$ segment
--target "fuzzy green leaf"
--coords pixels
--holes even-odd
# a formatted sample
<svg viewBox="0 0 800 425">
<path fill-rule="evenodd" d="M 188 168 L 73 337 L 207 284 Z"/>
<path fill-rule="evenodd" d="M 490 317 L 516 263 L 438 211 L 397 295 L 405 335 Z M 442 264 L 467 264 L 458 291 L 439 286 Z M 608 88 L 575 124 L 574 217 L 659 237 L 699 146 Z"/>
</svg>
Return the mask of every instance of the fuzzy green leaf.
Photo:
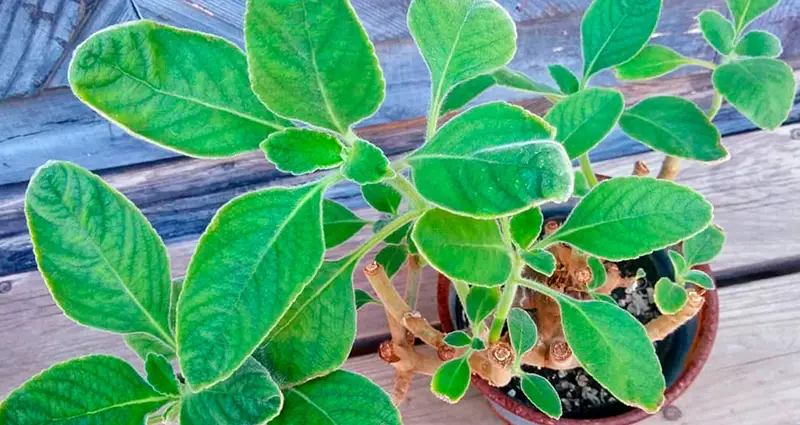
<svg viewBox="0 0 800 425">
<path fill-rule="evenodd" d="M 535 346 L 538 338 L 538 330 L 536 325 L 529 313 L 522 309 L 518 308 L 513 308 L 509 313 L 507 320 L 508 332 L 511 344 L 514 350 L 517 363 L 529 351 Z"/>
<path fill-rule="evenodd" d="M 269 425 L 339 425 L 401 425 L 400 415 L 390 398 L 381 388 L 363 376 L 350 372 L 340 370 L 302 385 L 284 389 L 284 404 L 280 415 L 272 421 Z"/>
<path fill-rule="evenodd" d="M 533 242 L 538 238 L 541 232 L 543 223 L 543 216 L 540 208 L 534 207 L 518 214 L 513 217 L 510 222 L 511 236 L 514 242 L 518 244 L 521 249 L 528 249 Z"/>
<path fill-rule="evenodd" d="M 400 244 L 407 236 L 412 223 L 407 223 L 396 230 L 384 239 L 384 242 L 388 244 Z M 375 222 L 373 226 L 373 233 L 377 233 L 384 227 L 392 221 L 392 219 L 380 219 Z"/>
<path fill-rule="evenodd" d="M 55 365 L 36 376 L 9 394 L 0 406 L 0 423 L 12 425 L 70 424 L 93 424 L 142 425 L 149 413 L 156 411 L 172 399 L 158 393 L 147 384 L 128 363 L 119 358 L 102 355 L 93 355 L 74 359 Z"/>
<path fill-rule="evenodd" d="M 785 63 L 776 59 L 762 58 L 752 58 L 731 62 L 720 66 L 713 72 L 713 83 L 715 88 L 740 112 L 761 128 L 773 130 L 780 126 L 788 117 L 792 107 L 796 90 L 796 83 L 792 69 Z"/>
<path fill-rule="evenodd" d="M 616 306 L 617 304 L 616 300 L 612 297 L 610 295 L 592 292 L 590 292 L 591 295 L 594 300 L 596 300 L 609 303 Z"/>
<path fill-rule="evenodd" d="M 181 369 L 194 390 L 204 389 L 230 376 L 250 355 L 274 327 L 316 272 L 323 260 L 324 250 L 321 207 L 325 184 L 318 183 L 294 188 L 273 188 L 247 194 L 234 199 L 219 210 L 199 242 L 189 267 L 178 307 L 177 336 Z"/>
<path fill-rule="evenodd" d="M 356 333 L 356 311 L 352 280 L 353 271 L 359 259 L 352 255 L 339 260 L 325 262 L 311 281 L 304 289 L 257 350 L 253 353 L 253 357 L 266 367 L 281 386 L 296 385 L 318 376 L 322 376 L 341 367 L 349 355 Z"/>
<path fill-rule="evenodd" d="M 404 245 L 387 245 L 376 255 L 375 260 L 377 263 L 384 267 L 387 274 L 391 279 L 400 269 L 407 259 L 408 253 Z"/>
<path fill-rule="evenodd" d="M 517 90 L 527 92 L 539 94 L 544 94 L 559 95 L 560 93 L 554 88 L 546 84 L 535 81 L 523 73 L 507 68 L 503 68 L 492 73 L 495 80 L 498 85 Z"/>
<path fill-rule="evenodd" d="M 361 187 L 362 194 L 367 203 L 375 209 L 388 214 L 397 215 L 399 206 L 402 200 L 402 195 L 394 188 L 388 184 L 380 183 L 376 183 L 372 184 L 368 184 Z"/>
<path fill-rule="evenodd" d="M 644 177 L 619 177 L 602 182 L 584 197 L 561 227 L 547 238 L 551 242 L 565 242 L 591 254 L 612 261 L 631 259 L 667 247 L 695 234 L 707 226 L 712 218 L 713 206 L 699 194 L 688 188 L 668 181 Z"/>
<path fill-rule="evenodd" d="M 414 0 L 409 7 L 408 16 L 408 27 L 430 71 L 432 84 L 431 102 L 438 109 L 445 96 L 455 85 L 505 66 L 512 58 L 516 50 L 516 33 L 513 21 L 507 12 L 493 0 L 452 0 L 444 2 L 440 0 Z"/>
<path fill-rule="evenodd" d="M 439 398 L 449 403 L 454 404 L 461 400 L 468 389 L 471 375 L 471 370 L 469 365 L 467 356 L 463 356 L 449 361 L 441 365 L 436 371 L 431 382 L 431 391 Z"/>
<path fill-rule="evenodd" d="M 712 290 L 716 287 L 712 278 L 708 275 L 702 271 L 698 270 L 690 270 L 682 277 L 687 281 L 692 283 L 700 287 L 708 290 Z"/>
<path fill-rule="evenodd" d="M 692 61 L 673 50 L 667 47 L 659 45 L 648 45 L 643 49 L 631 60 L 615 68 L 618 78 L 622 80 L 643 80 L 655 78 L 669 73 L 685 65 L 691 64 Z"/>
<path fill-rule="evenodd" d="M 323 227 L 325 242 L 325 248 L 329 249 L 339 245 L 349 239 L 361 230 L 367 223 L 346 207 L 340 203 L 326 199 L 323 202 Z"/>
<path fill-rule="evenodd" d="M 414 227 L 412 238 L 423 257 L 436 269 L 449 277 L 475 284 L 495 286 L 504 284 L 511 273 L 512 260 L 507 250 L 496 222 L 491 220 L 479 220 L 453 214 L 443 210 L 434 209 L 425 213 Z M 481 263 L 481 267 L 473 266 Z"/>
<path fill-rule="evenodd" d="M 621 402 L 638 407 L 649 412 L 656 412 L 664 402 L 665 379 L 662 374 L 661 367 L 653 345 L 649 339 L 643 325 L 627 312 L 609 303 L 601 301 L 577 301 L 564 297 L 558 300 L 562 314 L 562 322 L 566 339 L 580 365 Z"/>
<path fill-rule="evenodd" d="M 524 262 L 534 270 L 547 276 L 551 276 L 555 270 L 556 266 L 556 258 L 548 251 L 540 249 L 531 251 L 521 253 L 521 256 Z"/>
<path fill-rule="evenodd" d="M 776 58 L 780 56 L 783 50 L 780 39 L 774 35 L 766 31 L 753 31 L 747 33 L 738 43 L 734 51 L 737 55 L 749 57 L 761 57 Z"/>
<path fill-rule="evenodd" d="M 653 149 L 675 157 L 709 162 L 725 160 L 730 155 L 722 145 L 720 133 L 705 114 L 695 103 L 678 97 L 659 96 L 646 99 L 624 113 L 619 122 L 620 126 L 628 135 Z"/>
<path fill-rule="evenodd" d="M 500 296 L 500 291 L 496 288 L 490 288 L 478 286 L 473 286 L 469 292 L 466 301 L 466 312 L 472 326 L 475 326 L 484 320 L 494 311 L 498 304 Z"/>
<path fill-rule="evenodd" d="M 355 299 L 356 309 L 359 309 L 365 305 L 372 303 L 378 305 L 383 305 L 380 301 L 371 296 L 370 294 L 365 291 L 361 289 L 355 289 Z"/>
<path fill-rule="evenodd" d="M 280 115 L 346 134 L 350 126 L 372 115 L 384 99 L 385 83 L 374 49 L 348 0 L 306 1 L 248 0 L 244 27 L 245 42 L 253 90 L 264 104 Z"/>
<path fill-rule="evenodd" d="M 556 390 L 548 380 L 538 375 L 534 374 L 523 373 L 520 378 L 521 389 L 528 400 L 541 411 L 551 418 L 558 419 L 562 416 L 561 400 Z"/>
<path fill-rule="evenodd" d="M 125 344 L 143 360 L 146 360 L 148 354 L 153 353 L 161 355 L 170 360 L 174 359 L 176 356 L 175 350 L 167 345 L 165 343 L 149 334 L 141 333 L 126 334 L 124 337 Z"/>
<path fill-rule="evenodd" d="M 180 277 L 172 280 L 170 287 L 170 296 L 169 307 L 168 320 L 170 331 L 174 334 L 176 328 L 177 320 L 177 306 L 183 286 L 184 278 Z"/>
<path fill-rule="evenodd" d="M 736 33 L 732 23 L 718 12 L 714 10 L 704 10 L 698 17 L 698 19 L 702 33 L 707 42 L 716 50 L 723 55 L 728 55 L 734 50 L 735 37 Z"/>
<path fill-rule="evenodd" d="M 481 338 L 477 337 L 476 337 L 472 339 L 471 348 L 472 349 L 476 351 L 482 351 L 486 349 L 487 348 L 486 344 Z"/>
<path fill-rule="evenodd" d="M 739 33 L 750 23 L 759 17 L 777 4 L 780 0 L 728 0 L 728 6 L 735 20 L 737 33 Z"/>
<path fill-rule="evenodd" d="M 169 149 L 197 157 L 223 157 L 257 149 L 259 145 L 268 135 L 291 126 L 290 122 L 276 116 L 262 105 L 251 90 L 245 55 L 237 46 L 221 38 L 143 20 L 112 27 L 96 33 L 77 48 L 69 70 L 70 85 L 76 96 L 110 120 L 136 136 Z"/>
<path fill-rule="evenodd" d="M 580 88 L 580 82 L 578 78 L 570 69 L 563 65 L 557 64 L 548 66 L 548 70 L 550 75 L 556 83 L 563 94 L 570 95 L 576 93 Z"/>
<path fill-rule="evenodd" d="M 145 369 L 147 376 L 147 380 L 155 390 L 164 395 L 180 395 L 179 384 L 173 370 L 172 366 L 167 358 L 158 354 L 151 353 L 147 355 L 145 363 Z"/>
<path fill-rule="evenodd" d="M 683 253 L 688 267 L 692 267 L 699 264 L 705 264 L 710 262 L 720 254 L 724 245 L 726 238 L 725 234 L 722 228 L 716 225 L 712 224 L 696 235 L 684 241 L 683 248 Z"/>
<path fill-rule="evenodd" d="M 556 140 L 563 144 L 570 159 L 574 159 L 589 151 L 602 141 L 611 131 L 617 123 L 624 110 L 624 100 L 622 94 L 615 90 L 598 88 L 591 88 L 570 96 L 557 104 L 546 114 L 545 119 L 557 129 Z"/>
<path fill-rule="evenodd" d="M 472 342 L 472 337 L 466 333 L 462 331 L 457 331 L 447 334 L 444 339 L 444 342 L 449 345 L 456 348 L 460 348 L 470 346 Z"/>
<path fill-rule="evenodd" d="M 117 333 L 148 333 L 170 345 L 174 344 L 168 323 L 170 290 L 169 262 L 165 246 L 153 228 L 137 208 L 121 194 L 95 175 L 76 165 L 64 162 L 49 162 L 37 170 L 28 186 L 25 203 L 25 211 L 39 269 L 55 301 L 67 316 L 81 324 Z"/>
<path fill-rule="evenodd" d="M 271 135 L 260 146 L 265 153 L 268 160 L 274 164 L 279 170 L 296 175 L 300 175 L 313 172 L 322 169 L 332 168 L 342 163 L 341 153 L 343 147 L 337 138 L 327 133 L 305 129 L 288 129 Z"/>
<path fill-rule="evenodd" d="M 462 108 L 481 94 L 496 84 L 496 81 L 492 74 L 485 74 L 473 78 L 463 82 L 453 87 L 451 91 L 446 96 L 442 104 L 440 115 L 443 115 L 449 112 L 457 110 Z"/>
<path fill-rule="evenodd" d="M 448 122 L 430 141 L 408 158 L 413 174 L 415 184 L 421 195 L 431 202 L 445 209 L 476 217 L 489 218 L 515 213 L 550 200 L 562 201 L 568 198 L 572 189 L 572 168 L 565 152 L 557 143 L 548 141 L 552 137 L 553 129 L 544 121 L 520 108 L 506 103 L 498 102 L 475 107 Z"/>
<path fill-rule="evenodd" d="M 688 295 L 686 289 L 681 285 L 677 284 L 666 277 L 662 277 L 656 282 L 654 296 L 655 302 L 659 310 L 664 314 L 674 314 L 681 310 L 688 300 Z"/>
<path fill-rule="evenodd" d="M 390 163 L 388 159 L 380 149 L 374 145 L 364 140 L 357 140 L 349 151 L 344 164 L 341 168 L 342 175 L 351 180 L 359 184 L 363 184 L 376 183 L 384 179 L 393 177 L 395 173 L 390 167 Z"/>
<path fill-rule="evenodd" d="M 264 424 L 277 416 L 282 406 L 282 395 L 278 386 L 265 368 L 252 359 L 248 359 L 235 373 L 225 380 L 202 392 L 190 393 L 184 396 L 181 407 L 180 420 L 181 425 L 225 425 Z"/>
<path fill-rule="evenodd" d="M 662 0 L 643 0 L 635 2 L 624 0 L 595 0 L 585 13 L 581 26 L 581 36 L 583 48 L 584 68 L 584 80 L 601 70 L 625 63 L 634 57 L 645 46 L 656 27 L 659 17 L 662 4 Z"/>
<path fill-rule="evenodd" d="M 687 265 L 685 260 L 683 256 L 679 253 L 672 250 L 668 250 L 668 255 L 674 271 L 675 276 L 681 275 L 687 271 Z"/>
<path fill-rule="evenodd" d="M 592 279 L 587 288 L 591 291 L 596 290 L 600 288 L 605 284 L 607 276 L 605 267 L 602 261 L 595 257 L 588 257 L 587 263 L 592 273 Z"/>
<path fill-rule="evenodd" d="M 586 195 L 591 189 L 587 180 L 584 174 L 580 171 L 575 171 L 574 180 L 575 181 L 574 185 L 573 196 L 582 197 Z"/>
</svg>

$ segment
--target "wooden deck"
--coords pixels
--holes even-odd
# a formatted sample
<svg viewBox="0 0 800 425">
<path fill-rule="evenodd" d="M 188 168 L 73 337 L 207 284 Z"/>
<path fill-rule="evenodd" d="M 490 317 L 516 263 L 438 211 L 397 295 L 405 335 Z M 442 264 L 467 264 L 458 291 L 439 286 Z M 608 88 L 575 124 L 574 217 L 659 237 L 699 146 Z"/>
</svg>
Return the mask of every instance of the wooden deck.
<svg viewBox="0 0 800 425">
<path fill-rule="evenodd" d="M 174 275 L 183 274 L 198 237 L 218 207 L 239 193 L 272 185 L 296 184 L 308 179 L 283 175 L 256 153 L 231 159 L 207 161 L 184 158 L 131 138 L 80 104 L 66 86 L 65 65 L 75 45 L 94 31 L 114 23 L 146 18 L 219 34 L 241 44 L 243 0 L 0 0 L 0 399 L 25 380 L 53 363 L 89 353 L 114 353 L 139 364 L 119 336 L 81 327 L 60 314 L 36 269 L 21 207 L 26 183 L 34 169 L 49 159 L 71 160 L 96 171 L 140 206 L 168 244 Z M 721 320 L 717 340 L 709 363 L 685 396 L 646 423 L 703 424 L 799 424 L 800 409 L 800 175 L 800 108 L 796 106 L 787 124 L 776 132 L 760 132 L 728 106 L 715 119 L 733 159 L 713 167 L 687 162 L 678 180 L 703 193 L 715 206 L 715 221 L 726 229 L 729 243 L 712 268 L 720 283 Z M 357 132 L 395 156 L 416 148 L 421 140 L 428 88 L 427 72 L 404 27 L 406 0 L 352 0 L 375 44 L 387 77 L 387 104 Z M 500 1 L 518 21 L 520 50 L 511 67 L 546 81 L 546 64 L 562 63 L 576 70 L 580 58 L 577 27 L 589 0 Z M 409 400 L 401 407 L 405 424 L 500 424 L 477 391 L 471 390 L 459 406 L 444 405 L 429 394 L 429 378 L 417 377 Z M 723 12 L 724 1 L 665 0 L 664 16 L 656 41 L 703 59 L 713 59 L 714 53 L 701 42 L 693 18 L 707 4 Z M 363 373 L 389 389 L 394 371 L 374 355 L 377 344 L 388 336 L 383 312 L 369 305 L 359 312 L 358 341 L 346 368 Z M 620 86 L 630 103 L 652 94 L 686 95 L 704 106 L 710 101 L 709 74 L 691 69 L 663 80 Z M 661 156 L 615 132 L 595 153 L 599 173 L 628 175 L 637 159 L 656 167 Z M 784 59 L 800 68 L 800 0 L 782 0 L 779 6 L 754 26 L 778 33 L 785 43 Z M 339 184 L 328 194 L 366 217 L 370 215 L 354 184 Z M 422 285 L 420 312 L 435 320 L 435 276 L 428 270 Z M 546 102 L 495 89 L 481 98 L 513 100 L 536 112 L 543 112 Z M 598 83 L 616 85 L 611 75 L 602 75 Z M 367 282 L 358 275 L 355 286 L 367 289 Z M 337 250 L 348 250 L 358 239 Z"/>
</svg>

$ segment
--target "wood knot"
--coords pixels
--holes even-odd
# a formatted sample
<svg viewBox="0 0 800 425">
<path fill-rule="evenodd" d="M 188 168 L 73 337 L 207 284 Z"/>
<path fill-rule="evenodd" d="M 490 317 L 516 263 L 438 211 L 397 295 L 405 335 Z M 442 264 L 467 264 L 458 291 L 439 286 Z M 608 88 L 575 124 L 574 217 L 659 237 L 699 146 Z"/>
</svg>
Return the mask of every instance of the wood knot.
<svg viewBox="0 0 800 425">
<path fill-rule="evenodd" d="M 382 267 L 376 262 L 374 262 L 364 267 L 364 273 L 369 276 L 373 276 L 377 275 L 380 271 Z"/>
<path fill-rule="evenodd" d="M 544 231 L 545 235 L 548 235 L 555 232 L 560 226 L 560 222 L 553 220 L 551 220 L 544 223 Z"/>
<path fill-rule="evenodd" d="M 582 286 L 588 285 L 592 280 L 593 276 L 591 271 L 588 267 L 584 267 L 579 269 L 577 269 L 574 273 L 575 282 Z"/>
<path fill-rule="evenodd" d="M 636 176 L 647 176 L 650 174 L 650 170 L 648 166 L 647 166 L 645 162 L 640 160 L 641 161 L 636 161 L 634 165 L 633 175 Z"/>
<path fill-rule="evenodd" d="M 704 301 L 703 293 L 699 290 L 695 288 L 691 288 L 687 290 L 688 299 L 687 304 L 692 307 L 699 307 Z"/>
<path fill-rule="evenodd" d="M 12 288 L 12 282 L 10 281 L 4 281 L 0 282 L 0 294 L 4 294 L 10 292 Z"/>
<path fill-rule="evenodd" d="M 514 355 L 512 350 L 508 343 L 504 342 L 498 342 L 491 347 L 490 351 L 492 359 L 497 362 L 500 366 L 505 367 L 509 366 L 513 363 L 514 359 Z"/>
<path fill-rule="evenodd" d="M 566 341 L 560 338 L 553 340 L 550 346 L 549 351 L 549 355 L 552 362 L 556 363 L 566 363 L 571 359 L 573 354 L 571 349 Z"/>
<path fill-rule="evenodd" d="M 382 342 L 379 346 L 378 354 L 381 359 L 390 364 L 399 362 L 402 359 L 395 353 L 394 348 L 392 341 L 388 340 Z"/>
<path fill-rule="evenodd" d="M 454 348 L 445 344 L 443 344 L 437 348 L 437 354 L 440 360 L 444 361 L 448 361 L 454 359 L 456 353 Z"/>
</svg>

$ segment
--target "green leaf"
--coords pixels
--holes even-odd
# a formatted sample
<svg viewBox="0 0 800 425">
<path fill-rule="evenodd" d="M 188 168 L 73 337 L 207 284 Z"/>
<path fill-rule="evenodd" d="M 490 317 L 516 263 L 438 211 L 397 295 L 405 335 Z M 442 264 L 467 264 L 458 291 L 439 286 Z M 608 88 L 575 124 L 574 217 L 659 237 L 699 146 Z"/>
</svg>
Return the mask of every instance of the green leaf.
<svg viewBox="0 0 800 425">
<path fill-rule="evenodd" d="M 723 55 L 728 55 L 733 51 L 735 42 L 736 32 L 731 22 L 715 10 L 704 10 L 698 17 L 698 19 L 702 33 L 707 42 L 716 50 Z"/>
<path fill-rule="evenodd" d="M 384 267 L 387 274 L 391 279 L 400 269 L 405 262 L 408 256 L 408 253 L 404 245 L 387 245 L 376 255 L 375 260 L 377 263 Z"/>
<path fill-rule="evenodd" d="M 550 75 L 557 84 L 562 93 L 569 95 L 576 93 L 580 88 L 580 82 L 578 78 L 570 69 L 563 65 L 557 64 L 548 66 L 548 70 Z"/>
<path fill-rule="evenodd" d="M 497 83 L 492 74 L 484 74 L 465 81 L 453 87 L 447 95 L 442 103 L 440 115 L 443 115 L 449 112 L 457 110 L 462 108 L 481 94 Z"/>
<path fill-rule="evenodd" d="M 369 142 L 362 140 L 357 140 L 349 151 L 344 164 L 341 168 L 342 175 L 351 180 L 359 184 L 363 184 L 376 183 L 384 179 L 393 177 L 395 173 L 390 166 L 389 160 L 379 148 Z"/>
<path fill-rule="evenodd" d="M 761 57 L 776 58 L 780 56 L 783 50 L 780 39 L 774 35 L 766 31 L 753 31 L 747 33 L 738 43 L 734 51 L 737 55 L 751 57 Z"/>
<path fill-rule="evenodd" d="M 575 171 L 574 180 L 574 185 L 573 196 L 582 197 L 586 195 L 591 189 L 587 180 L 583 173 L 580 171 Z"/>
<path fill-rule="evenodd" d="M 247 194 L 234 199 L 220 209 L 201 238 L 188 269 L 178 309 L 178 354 L 182 371 L 194 390 L 204 389 L 230 376 L 250 355 L 275 326 L 322 264 L 324 252 L 321 206 L 325 184 L 318 183 L 294 188 L 273 188 Z"/>
<path fill-rule="evenodd" d="M 174 335 L 175 331 L 177 322 L 177 306 L 183 286 L 184 278 L 180 277 L 172 280 L 170 287 L 170 297 L 169 306 L 168 321 L 170 330 Z M 164 356 L 169 358 L 169 356 Z"/>
<path fill-rule="evenodd" d="M 521 249 L 528 249 L 533 242 L 538 238 L 541 232 L 543 223 L 543 216 L 540 208 L 534 207 L 515 215 L 510 221 L 511 236 L 514 242 L 518 244 Z"/>
<path fill-rule="evenodd" d="M 329 249 L 339 245 L 349 239 L 361 230 L 367 222 L 363 220 L 345 206 L 332 200 L 324 199 L 322 208 L 323 214 L 323 229 L 325 241 L 325 248 Z"/>
<path fill-rule="evenodd" d="M 692 60 L 685 57 L 673 50 L 667 47 L 659 45 L 648 45 L 643 49 L 631 60 L 615 68 L 617 75 L 620 80 L 643 80 L 655 78 L 669 73 L 685 65 L 692 64 Z"/>
<path fill-rule="evenodd" d="M 175 350 L 160 340 L 148 334 L 142 333 L 125 334 L 124 338 L 125 344 L 143 360 L 146 360 L 148 354 L 153 353 L 163 356 L 170 360 L 174 359 L 176 356 Z"/>
<path fill-rule="evenodd" d="M 400 244 L 403 240 L 408 234 L 412 223 L 407 223 L 396 230 L 384 239 L 384 242 L 388 244 Z M 375 222 L 373 226 L 373 233 L 377 233 L 384 227 L 392 221 L 392 219 L 380 219 Z"/>
<path fill-rule="evenodd" d="M 147 355 L 145 363 L 145 369 L 147 376 L 147 380 L 156 391 L 164 395 L 180 395 L 179 384 L 173 370 L 172 366 L 167 358 L 158 354 L 151 353 Z"/>
<path fill-rule="evenodd" d="M 36 376 L 9 394 L 0 406 L 0 423 L 14 425 L 71 424 L 143 425 L 148 414 L 157 410 L 171 400 L 152 389 L 129 364 L 119 358 L 102 355 L 93 355 L 74 359 L 55 365 Z"/>
<path fill-rule="evenodd" d="M 472 342 L 472 337 L 466 333 L 462 331 L 457 331 L 447 334 L 444 339 L 444 342 L 449 345 L 456 348 L 460 348 L 470 346 Z"/>
<path fill-rule="evenodd" d="M 592 291 L 596 290 L 600 288 L 605 284 L 607 277 L 606 270 L 604 265 L 602 261 L 595 257 L 588 257 L 587 262 L 592 274 L 592 279 L 588 286 L 588 290 Z"/>
<path fill-rule="evenodd" d="M 648 412 L 656 412 L 664 402 L 665 379 L 662 374 L 661 367 L 653 345 L 649 339 L 643 325 L 627 312 L 609 303 L 601 301 L 576 301 L 565 297 L 558 299 L 562 314 L 562 323 L 567 341 L 580 365 L 612 394 L 623 403 L 641 408 Z"/>
<path fill-rule="evenodd" d="M 515 353 L 515 358 L 518 364 L 520 359 L 536 345 L 538 337 L 538 330 L 536 325 L 529 313 L 522 309 L 518 308 L 512 308 L 507 319 L 508 332 L 511 344 Z"/>
<path fill-rule="evenodd" d="M 483 340 L 478 337 L 472 338 L 471 349 L 477 351 L 482 351 L 486 349 L 487 348 L 486 344 Z"/>
<path fill-rule="evenodd" d="M 336 261 L 326 261 L 260 346 L 253 354 L 254 358 L 267 368 L 282 387 L 299 384 L 315 377 L 324 375 L 341 367 L 350 353 L 356 334 L 356 306 L 354 302 L 352 275 L 359 258 L 352 255 Z"/>
<path fill-rule="evenodd" d="M 487 318 L 496 308 L 498 304 L 500 296 L 500 291 L 496 288 L 490 288 L 479 286 L 473 286 L 469 292 L 466 301 L 466 313 L 472 325 L 475 326 Z"/>
<path fill-rule="evenodd" d="M 568 198 L 572 189 L 572 167 L 564 151 L 557 143 L 546 141 L 552 137 L 553 129 L 544 121 L 520 108 L 506 103 L 498 102 L 475 107 L 451 120 L 425 145 L 408 158 L 413 174 L 414 183 L 422 196 L 442 208 L 475 217 L 492 218 L 515 213 L 550 200 L 562 201 Z"/>
<path fill-rule="evenodd" d="M 699 232 L 709 224 L 712 218 L 713 206 L 699 194 L 688 188 L 668 181 L 644 177 L 619 177 L 602 182 L 584 197 L 561 227 L 546 239 L 550 242 L 565 242 L 591 254 L 612 261 L 618 261 L 635 258 L 676 243 Z"/>
<path fill-rule="evenodd" d="M 433 209 L 426 212 L 415 225 L 412 234 L 413 241 L 424 258 L 436 269 L 449 277 L 475 284 L 495 286 L 505 283 L 511 273 L 512 261 L 504 243 L 496 222 L 489 220 L 479 220 L 453 214 L 443 210 Z M 479 263 L 481 267 L 474 267 Z"/>
<path fill-rule="evenodd" d="M 540 249 L 535 250 L 521 253 L 522 258 L 526 264 L 536 271 L 547 276 L 551 276 L 555 270 L 556 266 L 556 258 L 548 251 Z"/>
<path fill-rule="evenodd" d="M 602 141 L 611 131 L 617 123 L 624 110 L 624 100 L 622 94 L 612 89 L 590 88 L 568 97 L 554 106 L 544 118 L 557 129 L 556 139 L 564 146 L 570 159 L 574 159 L 589 151 Z"/>
<path fill-rule="evenodd" d="M 380 301 L 371 296 L 370 294 L 365 291 L 361 289 L 355 289 L 355 299 L 356 309 L 359 309 L 365 305 L 372 303 L 378 305 L 383 305 Z"/>
<path fill-rule="evenodd" d="M 712 224 L 696 235 L 684 241 L 683 246 L 683 253 L 688 267 L 692 267 L 699 264 L 705 264 L 710 262 L 720 254 L 725 243 L 726 237 L 722 228 L 716 225 Z"/>
<path fill-rule="evenodd" d="M 520 377 L 521 388 L 527 399 L 538 409 L 550 417 L 558 420 L 562 414 L 562 408 L 560 398 L 556 390 L 548 380 L 538 375 L 534 374 L 522 373 Z"/>
<path fill-rule="evenodd" d="M 681 310 L 688 300 L 688 296 L 687 292 L 683 286 L 675 283 L 666 277 L 662 277 L 657 282 L 655 286 L 655 302 L 659 310 L 664 314 L 674 314 Z"/>
<path fill-rule="evenodd" d="M 503 68 L 496 71 L 492 74 L 495 80 L 498 85 L 517 90 L 522 91 L 540 94 L 560 95 L 560 93 L 554 88 L 546 84 L 540 83 L 533 80 L 531 78 L 520 72 L 512 70 L 508 68 Z"/>
<path fill-rule="evenodd" d="M 264 424 L 277 416 L 282 406 L 282 395 L 279 388 L 265 368 L 252 359 L 248 359 L 235 373 L 225 380 L 202 392 L 189 393 L 183 398 L 180 416 L 181 425 L 225 425 Z"/>
<path fill-rule="evenodd" d="M 260 146 L 265 153 L 268 160 L 274 164 L 281 171 L 297 175 L 309 173 L 322 169 L 332 168 L 342 163 L 342 145 L 337 138 L 327 133 L 305 129 L 289 129 L 270 135 Z"/>
<path fill-rule="evenodd" d="M 686 272 L 688 268 L 686 262 L 684 258 L 681 254 L 677 252 L 672 250 L 668 250 L 668 255 L 671 263 L 673 267 L 675 276 L 679 276 Z"/>
<path fill-rule="evenodd" d="M 81 324 L 117 333 L 148 333 L 170 345 L 174 345 L 168 322 L 170 290 L 169 262 L 164 244 L 155 231 L 135 205 L 97 176 L 74 164 L 52 161 L 39 168 L 33 176 L 26 192 L 25 211 L 39 269 L 55 301 L 68 317 Z"/>
<path fill-rule="evenodd" d="M 581 25 L 581 36 L 583 48 L 584 68 L 584 81 L 601 70 L 625 63 L 634 57 L 647 43 L 654 31 L 658 22 L 662 4 L 661 0 L 643 0 L 635 2 L 624 0 L 595 0 L 586 12 Z"/>
<path fill-rule="evenodd" d="M 713 72 L 713 82 L 716 89 L 740 112 L 761 128 L 773 130 L 780 126 L 788 117 L 792 107 L 796 90 L 796 84 L 792 68 L 782 61 L 766 58 L 753 58 L 731 62 L 720 66 Z"/>
<path fill-rule="evenodd" d="M 373 184 L 368 184 L 361 187 L 362 194 L 367 203 L 375 209 L 388 214 L 397 215 L 399 206 L 402 200 L 402 195 L 390 185 L 383 183 L 375 183 Z"/>
<path fill-rule="evenodd" d="M 69 70 L 70 85 L 76 96 L 105 117 L 134 135 L 161 146 L 184 154 L 201 157 L 226 157 L 253 150 L 270 134 L 291 126 L 290 122 L 276 116 L 262 105 L 251 90 L 245 55 L 237 46 L 221 38 L 143 20 L 112 27 L 96 33 L 77 48 Z"/>
<path fill-rule="evenodd" d="M 687 281 L 692 283 L 702 288 L 709 290 L 715 289 L 715 285 L 713 279 L 708 275 L 702 271 L 698 270 L 690 270 L 682 277 Z"/>
<path fill-rule="evenodd" d="M 702 161 L 719 161 L 727 159 L 729 154 L 722 145 L 720 133 L 705 114 L 695 103 L 678 97 L 660 96 L 647 98 L 623 114 L 619 122 L 620 126 L 629 136 L 658 151 L 680 158 Z"/>
<path fill-rule="evenodd" d="M 438 111 L 443 98 L 455 85 L 480 75 L 486 74 L 504 66 L 511 60 L 516 50 L 516 33 L 513 21 L 507 12 L 493 0 L 455 0 L 444 2 L 440 0 L 415 0 L 410 3 L 408 14 L 408 27 L 431 73 L 432 89 L 431 103 L 434 107 L 431 111 Z"/>
<path fill-rule="evenodd" d="M 751 22 L 760 16 L 765 13 L 779 2 L 779 0 L 728 0 L 728 5 L 736 23 L 736 32 L 739 33 Z"/>
<path fill-rule="evenodd" d="M 468 360 L 468 356 L 463 356 L 449 361 L 441 365 L 436 371 L 431 382 L 431 391 L 442 400 L 452 404 L 457 403 L 465 394 L 469 386 L 471 372 Z"/>
<path fill-rule="evenodd" d="M 248 0 L 244 28 L 245 41 L 252 87 L 260 100 L 279 115 L 299 120 L 344 134 L 348 132 L 350 126 L 372 115 L 383 101 L 385 84 L 375 51 L 348 0 L 309 1 Z"/>
<path fill-rule="evenodd" d="M 340 370 L 296 387 L 284 389 L 284 406 L 279 416 L 272 421 L 269 425 L 325 425 L 329 424 L 356 425 L 401 425 L 400 415 L 390 398 L 381 388 L 363 376 L 350 372 Z"/>
<path fill-rule="evenodd" d="M 615 306 L 617 305 L 617 303 L 615 299 L 609 295 L 600 293 L 590 292 L 591 295 L 594 300 L 596 300 L 609 303 Z"/>
</svg>

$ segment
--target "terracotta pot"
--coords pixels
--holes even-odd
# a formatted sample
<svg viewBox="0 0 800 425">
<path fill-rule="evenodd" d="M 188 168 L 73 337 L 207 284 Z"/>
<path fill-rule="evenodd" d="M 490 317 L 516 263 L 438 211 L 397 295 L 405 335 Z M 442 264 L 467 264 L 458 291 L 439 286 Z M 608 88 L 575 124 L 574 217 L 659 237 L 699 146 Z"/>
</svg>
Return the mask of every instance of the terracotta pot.
<svg viewBox="0 0 800 425">
<path fill-rule="evenodd" d="M 476 375 L 472 375 L 472 383 L 489 401 L 491 407 L 502 420 L 511 425 L 624 425 L 636 423 L 648 418 L 649 414 L 642 410 L 633 408 L 625 413 L 598 419 L 573 419 L 563 418 L 556 421 L 508 396 L 502 391 Z M 691 384 L 699 373 L 709 357 L 716 334 L 719 315 L 718 296 L 716 291 L 707 291 L 705 295 L 705 303 L 698 315 L 684 327 L 692 325 L 696 330 L 681 370 L 673 383 L 668 388 L 665 394 L 665 407 L 674 402 Z M 454 332 L 454 322 L 450 308 L 451 281 L 440 273 L 438 281 L 437 295 L 438 313 L 443 332 Z M 695 267 L 711 275 L 711 269 L 707 266 Z"/>
</svg>

